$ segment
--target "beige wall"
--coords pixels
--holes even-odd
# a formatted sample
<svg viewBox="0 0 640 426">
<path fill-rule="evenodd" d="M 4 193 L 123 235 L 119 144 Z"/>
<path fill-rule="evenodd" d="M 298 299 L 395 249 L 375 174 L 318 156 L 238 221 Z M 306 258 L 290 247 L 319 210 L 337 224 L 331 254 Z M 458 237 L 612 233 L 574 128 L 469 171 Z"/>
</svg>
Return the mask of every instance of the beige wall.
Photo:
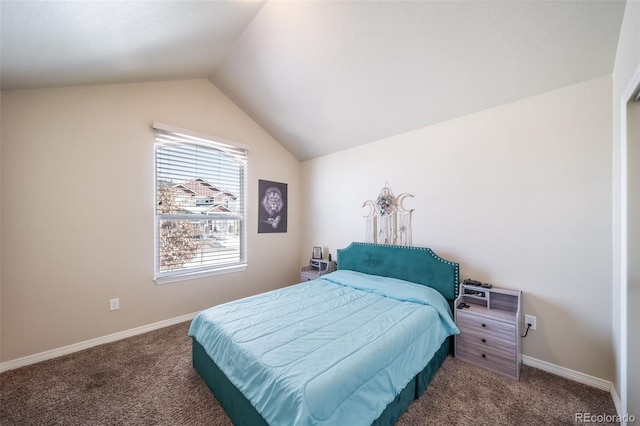
<svg viewBox="0 0 640 426">
<path fill-rule="evenodd" d="M 537 329 L 522 341 L 525 355 L 611 381 L 615 375 L 611 323 L 611 78 L 604 77 L 303 163 L 304 198 L 303 214 L 308 221 L 302 240 L 303 250 L 314 245 L 327 246 L 331 252 L 364 238 L 363 201 L 375 198 L 387 180 L 396 194 L 407 192 L 415 196 L 404 205 L 415 209 L 413 220 L 413 245 L 429 246 L 442 256 L 460 263 L 462 276 L 524 291 L 524 313 L 537 316 Z"/>
<path fill-rule="evenodd" d="M 296 160 L 207 80 L 183 81 L 2 92 L 2 257 L 1 361 L 6 361 L 194 312 L 219 303 L 293 283 L 297 281 L 300 234 L 300 165 Z M 150 124 L 155 120 L 249 145 L 248 238 L 248 269 L 244 272 L 163 285 L 153 283 L 154 135 Z M 265 179 L 288 183 L 289 199 L 288 234 L 257 234 L 257 179 Z M 109 298 L 120 298 L 120 311 L 109 312 Z"/>
<path fill-rule="evenodd" d="M 640 66 L 640 2 L 630 0 L 626 5 L 612 77 L 613 85 L 612 101 L 613 107 L 613 198 L 612 206 L 613 230 L 613 251 L 612 256 L 613 274 L 612 300 L 613 306 L 613 330 L 615 346 L 616 364 L 616 373 L 614 385 L 622 401 L 621 410 L 623 414 L 630 411 L 626 406 L 627 392 L 624 378 L 627 376 L 627 367 L 637 366 L 637 361 L 634 365 L 631 361 L 637 359 L 638 354 L 623 353 L 622 341 L 628 337 L 623 334 L 621 319 L 622 308 L 633 301 L 622 300 L 621 295 L 623 288 L 627 286 L 627 281 L 623 279 L 622 270 L 627 268 L 622 255 L 622 248 L 627 246 L 628 237 L 621 221 L 623 211 L 626 207 L 626 202 L 622 195 L 622 181 L 628 182 L 628 178 L 623 175 L 622 164 L 626 164 L 627 158 L 622 156 L 623 148 L 623 142 L 621 138 L 621 105 L 626 104 L 626 100 L 622 100 L 622 96 L 628 88 Z M 635 328 L 628 324 L 628 333 L 638 333 Z M 640 412 L 633 413 L 638 416 Z"/>
</svg>

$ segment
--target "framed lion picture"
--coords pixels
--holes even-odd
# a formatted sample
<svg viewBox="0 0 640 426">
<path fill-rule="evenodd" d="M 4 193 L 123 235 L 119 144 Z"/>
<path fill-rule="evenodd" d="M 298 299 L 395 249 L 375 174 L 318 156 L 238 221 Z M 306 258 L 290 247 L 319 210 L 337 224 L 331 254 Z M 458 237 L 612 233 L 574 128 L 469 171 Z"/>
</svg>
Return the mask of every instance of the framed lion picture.
<svg viewBox="0 0 640 426">
<path fill-rule="evenodd" d="M 263 180 L 259 180 L 259 212 L 258 233 L 287 233 L 287 184 Z"/>
</svg>

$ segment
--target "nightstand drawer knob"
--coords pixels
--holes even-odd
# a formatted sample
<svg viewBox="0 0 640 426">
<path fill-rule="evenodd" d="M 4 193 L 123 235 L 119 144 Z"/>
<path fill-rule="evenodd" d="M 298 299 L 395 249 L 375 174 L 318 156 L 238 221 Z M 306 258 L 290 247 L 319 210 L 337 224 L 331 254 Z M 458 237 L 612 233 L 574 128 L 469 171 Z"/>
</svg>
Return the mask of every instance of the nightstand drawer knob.
<svg viewBox="0 0 640 426">
<path fill-rule="evenodd" d="M 482 340 L 483 343 L 486 343 L 486 339 L 484 337 Z"/>
<path fill-rule="evenodd" d="M 483 322 L 482 327 L 486 327 L 486 324 L 484 323 Z"/>
<path fill-rule="evenodd" d="M 486 355 L 484 354 L 480 355 L 483 357 L 481 358 L 486 358 Z"/>
</svg>

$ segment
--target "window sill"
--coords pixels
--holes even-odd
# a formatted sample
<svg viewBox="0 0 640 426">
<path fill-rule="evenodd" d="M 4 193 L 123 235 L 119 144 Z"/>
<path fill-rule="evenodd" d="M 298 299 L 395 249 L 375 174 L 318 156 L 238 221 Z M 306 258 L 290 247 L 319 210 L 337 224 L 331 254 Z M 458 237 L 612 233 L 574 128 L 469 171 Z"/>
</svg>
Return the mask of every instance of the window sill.
<svg viewBox="0 0 640 426">
<path fill-rule="evenodd" d="M 212 276 L 245 271 L 247 268 L 247 264 L 242 264 L 224 268 L 220 268 L 213 270 L 202 271 L 196 272 L 179 274 L 159 277 L 154 278 L 155 284 L 165 284 L 201 278 Z"/>
</svg>

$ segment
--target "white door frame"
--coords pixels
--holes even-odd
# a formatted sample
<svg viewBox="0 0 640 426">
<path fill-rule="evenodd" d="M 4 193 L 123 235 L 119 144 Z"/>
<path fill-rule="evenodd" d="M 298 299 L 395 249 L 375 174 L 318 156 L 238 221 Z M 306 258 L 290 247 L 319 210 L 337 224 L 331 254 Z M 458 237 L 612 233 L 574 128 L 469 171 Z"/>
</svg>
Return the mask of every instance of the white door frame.
<svg viewBox="0 0 640 426">
<path fill-rule="evenodd" d="M 627 382 L 628 370 L 628 325 L 627 321 L 628 313 L 628 218 L 627 210 L 628 206 L 627 192 L 628 188 L 628 149 L 627 118 L 628 114 L 627 105 L 640 85 L 640 65 L 634 73 L 620 99 L 620 137 L 621 141 L 620 188 L 621 203 L 620 222 L 620 291 L 620 371 L 621 375 L 620 392 L 620 416 L 628 412 L 628 386 Z"/>
</svg>

